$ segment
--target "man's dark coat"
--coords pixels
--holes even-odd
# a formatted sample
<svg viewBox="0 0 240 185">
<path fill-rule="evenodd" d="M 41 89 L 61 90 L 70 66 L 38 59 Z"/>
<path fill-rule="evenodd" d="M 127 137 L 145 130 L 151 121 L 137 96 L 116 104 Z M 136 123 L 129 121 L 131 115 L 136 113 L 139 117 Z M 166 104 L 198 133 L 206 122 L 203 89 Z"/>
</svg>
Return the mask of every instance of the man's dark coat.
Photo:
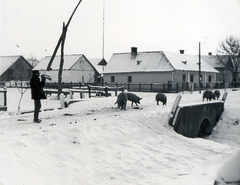
<svg viewBox="0 0 240 185">
<path fill-rule="evenodd" d="M 30 81 L 31 90 L 32 98 L 33 99 L 35 100 L 40 99 L 46 99 L 46 96 L 43 90 L 43 86 L 45 85 L 45 77 L 44 79 L 43 77 L 41 82 L 39 78 L 40 77 L 33 75 Z"/>
</svg>

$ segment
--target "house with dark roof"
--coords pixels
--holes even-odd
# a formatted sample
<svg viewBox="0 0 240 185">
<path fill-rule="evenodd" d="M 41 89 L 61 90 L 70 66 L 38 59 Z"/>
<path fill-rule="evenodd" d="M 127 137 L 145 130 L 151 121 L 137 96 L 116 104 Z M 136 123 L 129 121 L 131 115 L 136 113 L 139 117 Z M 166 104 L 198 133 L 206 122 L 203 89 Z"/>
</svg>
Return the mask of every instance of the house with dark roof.
<svg viewBox="0 0 240 185">
<path fill-rule="evenodd" d="M 161 82 L 168 83 L 169 81 L 174 82 L 199 82 L 199 57 L 197 56 L 184 54 L 184 52 L 178 53 L 174 53 L 170 52 L 160 51 L 138 52 L 136 47 L 132 47 L 131 52 L 121 53 L 114 53 L 110 59 L 104 71 L 104 82 L 107 82 L 108 84 L 121 83 L 163 83 Z M 219 72 L 201 58 L 201 68 L 202 82 L 216 82 L 216 76 Z"/>
<path fill-rule="evenodd" d="M 29 81 L 32 75 L 32 68 L 33 68 L 30 64 L 23 56 L 19 55 L 17 56 L 1 56 L 0 59 L 0 81 L 7 81 L 5 82 L 14 81 Z"/>
<path fill-rule="evenodd" d="M 232 65 L 230 61 L 231 60 L 229 56 L 223 56 L 222 61 L 223 62 L 219 61 L 219 60 L 217 56 L 210 53 L 207 55 L 203 55 L 201 56 L 203 59 L 205 61 L 217 70 L 220 72 L 216 75 L 216 81 L 218 82 L 222 82 L 231 83 L 233 79 L 233 76 L 231 70 L 228 69 L 232 68 Z"/>
<path fill-rule="evenodd" d="M 99 77 L 100 73 L 96 67 L 82 54 L 74 54 L 72 55 L 64 55 L 64 61 L 62 75 L 62 82 L 69 83 L 69 82 L 80 83 L 78 82 L 85 83 L 95 83 Z M 35 66 L 33 70 L 39 70 L 40 72 L 48 75 L 52 78 L 52 82 L 58 82 L 58 71 L 59 73 L 60 60 L 61 56 L 59 54 L 57 57 L 56 55 L 51 66 L 51 70 L 47 71 L 46 70 L 51 57 L 52 56 L 47 56 L 41 60 L 37 66 Z"/>
</svg>

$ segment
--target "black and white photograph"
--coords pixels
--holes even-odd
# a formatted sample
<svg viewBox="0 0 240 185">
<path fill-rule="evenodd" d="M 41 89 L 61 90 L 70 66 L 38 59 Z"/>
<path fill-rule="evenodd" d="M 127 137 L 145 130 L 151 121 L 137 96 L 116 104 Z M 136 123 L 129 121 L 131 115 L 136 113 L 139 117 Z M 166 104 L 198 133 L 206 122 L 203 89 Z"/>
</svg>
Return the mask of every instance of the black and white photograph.
<svg viewBox="0 0 240 185">
<path fill-rule="evenodd" d="M 240 185 L 240 0 L 67 0 L 1 0 L 0 53 L 0 185 L 213 185 Z"/>
</svg>

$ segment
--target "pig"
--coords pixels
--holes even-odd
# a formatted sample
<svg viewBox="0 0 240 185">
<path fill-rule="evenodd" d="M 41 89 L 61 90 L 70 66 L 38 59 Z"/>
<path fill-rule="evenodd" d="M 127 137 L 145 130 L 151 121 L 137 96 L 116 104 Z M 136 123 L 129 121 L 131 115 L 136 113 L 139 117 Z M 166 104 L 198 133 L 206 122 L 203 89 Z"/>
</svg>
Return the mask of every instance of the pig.
<svg viewBox="0 0 240 185">
<path fill-rule="evenodd" d="M 122 92 L 118 95 L 117 100 L 115 103 L 116 104 L 117 103 L 118 104 L 118 108 L 121 108 L 122 111 L 123 109 L 126 110 L 127 100 L 127 94 L 124 92 Z"/>
<path fill-rule="evenodd" d="M 159 105 L 159 101 L 160 101 L 164 104 L 162 105 L 166 105 L 167 101 L 167 96 L 166 95 L 162 93 L 158 93 L 156 96 L 157 105 Z"/>
<path fill-rule="evenodd" d="M 212 98 L 213 99 L 215 100 L 215 95 L 212 91 L 206 90 L 205 92 L 204 90 L 203 97 L 203 102 L 206 97 L 207 101 L 209 100 L 210 102 Z"/>
<path fill-rule="evenodd" d="M 138 107 L 138 104 L 140 104 L 140 100 L 143 98 L 141 98 L 136 95 L 132 93 L 128 93 L 127 91 L 126 95 L 127 93 L 127 100 L 132 101 L 132 105 L 131 103 L 132 107 L 134 102 Z"/>
<path fill-rule="evenodd" d="M 215 90 L 214 93 L 217 99 L 218 100 L 220 96 L 220 91 L 219 90 Z"/>
</svg>

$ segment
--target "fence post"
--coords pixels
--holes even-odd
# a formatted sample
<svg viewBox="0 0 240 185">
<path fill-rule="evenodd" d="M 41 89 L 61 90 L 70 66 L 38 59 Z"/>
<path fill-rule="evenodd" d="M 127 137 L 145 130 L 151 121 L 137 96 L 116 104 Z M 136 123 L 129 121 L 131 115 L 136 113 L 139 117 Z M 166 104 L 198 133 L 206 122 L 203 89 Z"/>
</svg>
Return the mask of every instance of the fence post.
<svg viewBox="0 0 240 185">
<path fill-rule="evenodd" d="M 117 96 L 117 91 L 118 87 L 116 85 L 115 90 L 115 96 Z"/>
<path fill-rule="evenodd" d="M 179 87 L 179 83 L 177 81 L 176 86 L 176 90 L 177 94 L 179 91 L 178 92 Z"/>
<path fill-rule="evenodd" d="M 106 86 L 105 89 L 106 97 L 108 97 L 108 86 Z"/>
<path fill-rule="evenodd" d="M 91 88 L 89 84 L 88 86 L 89 98 L 91 98 Z"/>
<path fill-rule="evenodd" d="M 124 91 L 124 87 L 122 85 L 122 93 Z"/>
<path fill-rule="evenodd" d="M 73 92 L 71 90 L 69 91 L 70 99 L 73 99 Z"/>
<path fill-rule="evenodd" d="M 153 83 L 151 81 L 151 90 L 149 91 L 153 91 Z"/>
<path fill-rule="evenodd" d="M 4 94 L 4 106 L 7 106 L 7 91 L 5 89 Z"/>
<path fill-rule="evenodd" d="M 141 83 L 139 83 L 139 91 L 141 91 Z"/>
<path fill-rule="evenodd" d="M 165 83 L 163 81 L 163 92 L 165 92 Z"/>
<path fill-rule="evenodd" d="M 130 88 L 130 83 L 128 83 L 128 92 Z"/>
</svg>

